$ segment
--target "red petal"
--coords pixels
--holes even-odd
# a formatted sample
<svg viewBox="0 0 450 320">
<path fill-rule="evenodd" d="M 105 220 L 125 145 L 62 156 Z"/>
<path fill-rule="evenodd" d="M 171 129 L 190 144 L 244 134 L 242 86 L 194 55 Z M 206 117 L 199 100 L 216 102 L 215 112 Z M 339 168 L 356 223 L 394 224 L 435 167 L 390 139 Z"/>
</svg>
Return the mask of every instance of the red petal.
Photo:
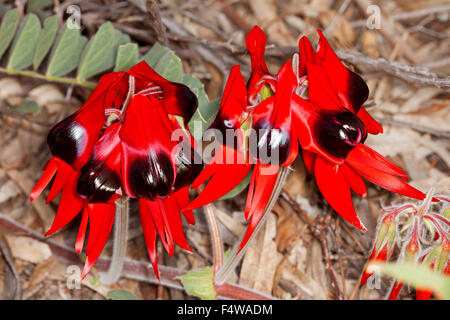
<svg viewBox="0 0 450 320">
<path fill-rule="evenodd" d="M 225 130 L 226 129 L 237 129 L 241 127 L 240 118 L 242 114 L 247 106 L 247 91 L 245 81 L 241 74 L 239 65 L 232 67 L 225 88 L 218 114 L 213 125 L 214 128 Z"/>
<path fill-rule="evenodd" d="M 334 88 L 332 86 L 328 74 L 329 71 L 321 66 L 309 63 L 307 64 L 308 82 L 308 100 L 313 103 L 317 105 L 321 110 L 332 111 L 342 111 L 343 109 L 340 105 L 339 101 Z"/>
<path fill-rule="evenodd" d="M 50 182 L 55 175 L 57 171 L 57 167 L 56 158 L 52 157 L 45 166 L 45 170 L 41 177 L 31 192 L 30 199 L 30 201 L 34 201 L 42 192 Z"/>
<path fill-rule="evenodd" d="M 78 178 L 78 174 L 74 173 L 70 177 L 67 183 L 63 188 L 62 195 L 56 216 L 50 228 L 44 236 L 48 236 L 58 231 L 63 227 L 69 223 L 82 209 L 84 205 L 84 199 L 80 198 L 76 191 L 76 185 Z"/>
<path fill-rule="evenodd" d="M 424 290 L 416 289 L 416 299 L 419 300 L 429 300 L 431 299 L 432 291 L 428 290 Z"/>
<path fill-rule="evenodd" d="M 199 182 L 203 182 L 211 177 L 211 179 L 197 198 L 192 201 L 183 211 L 190 210 L 201 207 L 218 199 L 228 193 L 242 181 L 247 174 L 252 165 L 246 164 L 241 153 L 230 147 L 225 146 L 221 146 L 217 151 L 211 162 L 205 168 L 193 184 L 194 186 L 198 186 Z M 229 154 L 236 160 L 234 165 L 227 161 Z"/>
<path fill-rule="evenodd" d="M 179 208 L 183 209 L 184 208 L 190 203 L 189 192 L 189 187 L 184 187 L 173 194 L 177 202 Z M 192 225 L 195 224 L 195 219 L 192 210 L 185 210 L 182 212 L 188 224 Z"/>
<path fill-rule="evenodd" d="M 357 174 L 348 166 L 344 164 L 343 163 L 340 167 L 344 176 L 346 181 L 350 187 L 355 193 L 364 198 L 366 198 L 367 194 L 367 190 L 364 182 L 362 178 Z"/>
<path fill-rule="evenodd" d="M 358 118 L 359 117 L 366 127 L 368 132 L 375 135 L 376 134 L 383 133 L 383 128 L 367 111 L 364 107 L 361 107 L 361 108 L 357 114 Z"/>
<path fill-rule="evenodd" d="M 389 296 L 388 299 L 389 300 L 396 300 L 403 286 L 403 283 L 399 283 L 398 281 L 395 281 Z"/>
<path fill-rule="evenodd" d="M 252 72 L 251 76 L 248 82 L 248 87 L 251 92 L 256 86 L 257 82 L 259 82 L 263 76 L 269 74 L 269 72 L 265 62 L 264 57 L 266 42 L 266 37 L 262 29 L 258 26 L 254 26 L 248 34 L 246 38 L 246 45 L 250 55 L 251 60 Z"/>
<path fill-rule="evenodd" d="M 254 178 L 252 197 L 247 199 L 245 214 L 246 218 L 250 217 L 250 221 L 243 239 L 238 250 L 241 250 L 246 244 L 252 235 L 262 218 L 271 196 L 277 179 L 279 167 L 276 166 L 257 164 L 254 169 L 252 177 L 252 181 Z"/>
<path fill-rule="evenodd" d="M 80 224 L 79 231 L 77 236 L 75 245 L 75 249 L 78 254 L 80 254 L 83 248 L 85 237 L 87 227 L 88 219 L 88 208 L 87 204 L 84 208 L 82 215 L 82 219 Z"/>
<path fill-rule="evenodd" d="M 159 274 L 157 262 L 156 241 L 156 231 L 151 214 L 150 210 L 147 205 L 150 201 L 146 199 L 139 199 L 139 209 L 142 227 L 149 257 L 153 267 L 154 272 L 159 281 Z"/>
<path fill-rule="evenodd" d="M 94 203 L 96 204 L 88 204 L 88 211 L 90 228 L 86 254 L 87 254 L 86 260 L 82 274 L 82 279 L 88 274 L 100 255 L 108 239 L 114 222 L 115 210 L 115 204 Z"/>
<path fill-rule="evenodd" d="M 320 38 L 317 48 L 317 56 L 321 60 L 321 64 L 329 75 L 329 78 L 338 96 L 342 102 L 341 105 L 356 114 L 367 99 L 369 94 L 369 91 L 367 85 L 361 77 L 355 73 L 347 69 L 338 58 L 320 30 L 318 31 Z M 308 72 L 308 78 L 310 75 L 309 70 Z"/>
<path fill-rule="evenodd" d="M 310 173 L 313 174 L 314 174 L 314 166 L 315 156 L 317 156 L 313 153 L 305 150 L 302 150 L 302 153 L 305 166 Z"/>
<path fill-rule="evenodd" d="M 363 165 L 356 162 L 352 163 L 353 164 L 348 163 L 355 171 L 365 179 L 383 188 L 399 194 L 418 199 L 423 200 L 426 196 L 425 194 L 409 185 L 402 180 L 394 176 L 384 172 Z"/>
<path fill-rule="evenodd" d="M 164 197 L 170 193 L 176 176 L 176 159 L 175 155 L 172 151 L 177 144 L 171 140 L 171 123 L 166 114 L 164 114 L 159 101 L 151 96 L 135 95 L 131 100 L 127 112 L 124 123 L 119 135 L 122 140 L 122 181 L 124 190 L 129 196 L 134 198 L 139 197 L 154 199 L 158 196 Z"/>
<path fill-rule="evenodd" d="M 169 225 L 171 235 L 172 235 L 174 242 L 184 249 L 188 251 L 193 252 L 189 245 L 184 235 L 181 220 L 180 208 L 177 203 L 173 196 L 170 196 L 160 201 L 161 207 L 161 211 L 163 215 L 167 216 L 167 220 Z"/>
<path fill-rule="evenodd" d="M 46 200 L 47 203 L 50 203 L 59 193 L 67 182 L 70 176 L 70 175 L 75 174 L 75 172 L 72 168 L 72 167 L 67 164 L 63 161 L 56 157 L 54 157 L 58 168 L 55 179 L 51 187 L 50 191 Z"/>
<path fill-rule="evenodd" d="M 408 177 L 404 171 L 377 152 L 365 145 L 359 142 L 355 147 L 346 157 L 346 162 L 351 165 L 358 163 L 365 166 L 384 172 L 388 174 L 398 176 L 407 181 Z"/>
<path fill-rule="evenodd" d="M 138 79 L 145 80 L 151 85 L 156 84 L 162 88 L 163 92 L 163 97 L 161 101 L 165 110 L 170 114 L 182 116 L 186 125 L 188 123 L 197 108 L 197 98 L 194 93 L 191 92 L 187 86 L 179 83 L 171 82 L 162 77 L 156 72 L 144 61 L 143 61 L 132 67 L 128 72 L 129 74 L 134 76 Z"/>
<path fill-rule="evenodd" d="M 353 207 L 350 189 L 341 171 L 340 167 L 329 163 L 321 157 L 316 157 L 315 166 L 314 170 L 317 184 L 322 194 L 333 209 L 346 220 L 351 224 L 360 229 L 365 231 L 366 229 L 359 219 Z"/>
<path fill-rule="evenodd" d="M 317 64 L 318 64 L 317 57 L 316 59 L 316 54 L 312 45 L 308 38 L 304 35 L 299 41 L 298 45 L 299 47 L 299 75 L 302 76 L 307 74 L 307 72 L 306 67 L 308 63 Z"/>
</svg>

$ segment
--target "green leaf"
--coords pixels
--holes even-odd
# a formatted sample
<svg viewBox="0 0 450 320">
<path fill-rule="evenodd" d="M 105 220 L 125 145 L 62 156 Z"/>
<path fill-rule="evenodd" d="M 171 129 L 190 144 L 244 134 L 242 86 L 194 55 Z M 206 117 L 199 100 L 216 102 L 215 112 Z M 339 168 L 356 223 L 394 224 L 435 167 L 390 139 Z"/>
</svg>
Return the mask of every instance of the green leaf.
<svg viewBox="0 0 450 320">
<path fill-rule="evenodd" d="M 56 37 L 58 29 L 58 20 L 56 14 L 45 19 L 43 28 L 40 35 L 36 48 L 33 59 L 33 70 L 37 70 L 44 59 L 50 50 L 53 43 Z"/>
<path fill-rule="evenodd" d="M 220 106 L 221 98 L 214 100 L 203 106 L 199 106 L 188 124 L 189 129 L 196 140 L 199 141 L 202 137 L 203 132 L 209 127 L 215 118 Z"/>
<path fill-rule="evenodd" d="M 119 46 L 117 53 L 116 61 L 114 71 L 122 71 L 127 70 L 134 66 L 138 61 L 138 48 L 137 44 L 133 43 L 128 43 Z"/>
<path fill-rule="evenodd" d="M 113 51 L 116 43 L 115 34 L 115 30 L 110 22 L 103 23 L 97 32 L 90 41 L 83 55 L 78 71 L 77 79 L 83 80 L 102 72 L 110 68 L 114 65 L 114 60 Z"/>
<path fill-rule="evenodd" d="M 49 6 L 53 4 L 53 0 L 28 0 L 26 10 L 28 12 L 32 12 L 37 11 L 44 8 Z"/>
<path fill-rule="evenodd" d="M 222 200 L 233 198 L 242 192 L 249 184 L 250 183 L 253 170 L 250 170 L 241 182 L 233 189 L 228 193 L 219 199 Z"/>
<path fill-rule="evenodd" d="M 203 108 L 205 105 L 209 103 L 209 100 L 205 90 L 204 85 L 199 79 L 195 77 L 190 74 L 184 74 L 182 79 L 182 83 L 189 87 L 193 93 L 197 96 L 198 102 L 199 107 Z"/>
<path fill-rule="evenodd" d="M 145 60 L 150 67 L 151 67 L 163 77 L 170 81 L 175 82 L 181 82 L 183 75 L 183 71 L 181 59 L 170 49 L 155 42 L 155 45 L 143 56 L 141 60 Z"/>
<path fill-rule="evenodd" d="M 179 279 L 182 283 L 187 293 L 191 295 L 199 298 L 203 300 L 216 300 L 216 294 L 215 287 L 213 282 L 214 276 L 213 267 L 206 267 L 204 268 L 190 271 L 183 275 L 176 277 L 176 279 Z"/>
<path fill-rule="evenodd" d="M 13 39 L 19 24 L 19 13 L 18 9 L 12 9 L 7 12 L 3 18 L 0 28 L 0 58 L 1 58 L 10 44 Z"/>
<path fill-rule="evenodd" d="M 49 65 L 46 74 L 50 76 L 60 77 L 76 69 L 82 52 L 87 40 L 86 38 L 81 36 L 79 29 L 69 29 L 66 24 L 59 35 L 51 54 Z"/>
<path fill-rule="evenodd" d="M 38 41 L 41 30 L 41 27 L 39 19 L 35 14 L 28 14 L 25 18 L 16 38 L 14 42 L 11 54 L 8 62 L 7 69 L 21 70 L 28 67 L 32 64 L 35 48 Z"/>
<path fill-rule="evenodd" d="M 441 299 L 450 300 L 450 277 L 433 271 L 427 266 L 422 264 L 420 265 L 410 262 L 404 262 L 402 263 L 374 263 L 368 266 L 372 271 L 391 276 L 400 282 L 404 282 L 417 288 L 431 290 L 435 292 Z"/>
<path fill-rule="evenodd" d="M 107 293 L 106 298 L 112 300 L 138 300 L 138 298 L 130 292 L 123 290 L 118 290 L 112 290 Z"/>
<path fill-rule="evenodd" d="M 6 102 L 7 107 L 11 110 L 23 115 L 23 114 L 30 113 L 36 114 L 40 112 L 40 108 L 36 102 L 32 100 L 24 99 L 21 104 L 20 106 L 14 106 Z"/>
</svg>

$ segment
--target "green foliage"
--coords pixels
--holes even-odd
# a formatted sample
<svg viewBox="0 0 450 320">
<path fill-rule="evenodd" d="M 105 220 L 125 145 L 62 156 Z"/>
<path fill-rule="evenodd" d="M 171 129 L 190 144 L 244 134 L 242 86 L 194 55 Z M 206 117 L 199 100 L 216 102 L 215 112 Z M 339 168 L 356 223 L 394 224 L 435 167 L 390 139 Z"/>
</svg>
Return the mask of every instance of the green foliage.
<svg viewBox="0 0 450 320">
<path fill-rule="evenodd" d="M 21 70 L 30 66 L 33 62 L 33 58 L 36 45 L 38 41 L 41 30 L 40 22 L 38 17 L 34 14 L 29 14 L 24 20 L 22 25 L 15 40 L 13 45 L 11 54 L 9 59 L 7 68 L 10 69 Z"/>
<path fill-rule="evenodd" d="M 428 267 L 426 265 L 409 262 L 404 262 L 402 263 L 374 263 L 369 266 L 371 270 L 390 276 L 401 282 L 403 282 L 413 286 L 416 288 L 424 290 L 425 289 L 434 291 L 440 299 L 450 300 L 450 277 L 433 271 Z"/>
<path fill-rule="evenodd" d="M 56 14 L 45 19 L 43 28 L 39 37 L 34 54 L 33 63 L 33 69 L 37 70 L 42 62 L 49 52 L 56 37 L 58 29 L 58 20 Z"/>
<path fill-rule="evenodd" d="M 87 39 L 80 34 L 80 30 L 76 29 L 70 29 L 66 24 L 60 32 L 52 51 L 49 62 L 49 65 L 46 74 L 49 76 L 59 77 L 67 74 L 77 68 L 82 50 L 86 43 Z"/>
<path fill-rule="evenodd" d="M 128 291 L 118 289 L 116 290 L 112 290 L 107 293 L 106 298 L 112 300 L 138 300 L 138 298 L 130 292 Z"/>
<path fill-rule="evenodd" d="M 18 9 L 12 9 L 5 13 L 2 22 L 0 26 L 0 58 L 1 58 L 10 44 L 13 39 L 19 24 L 19 14 Z"/>
<path fill-rule="evenodd" d="M 126 44 L 120 45 L 118 49 L 116 60 L 114 71 L 122 71 L 130 69 L 133 66 L 138 62 L 139 57 L 138 48 L 137 44 L 133 43 L 128 43 Z"/>
<path fill-rule="evenodd" d="M 216 300 L 216 292 L 215 287 L 213 282 L 214 276 L 213 267 L 206 267 L 201 269 L 192 270 L 181 276 L 176 277 L 176 279 L 179 279 L 182 283 L 187 293 L 191 295 L 199 298 L 203 300 Z"/>
</svg>

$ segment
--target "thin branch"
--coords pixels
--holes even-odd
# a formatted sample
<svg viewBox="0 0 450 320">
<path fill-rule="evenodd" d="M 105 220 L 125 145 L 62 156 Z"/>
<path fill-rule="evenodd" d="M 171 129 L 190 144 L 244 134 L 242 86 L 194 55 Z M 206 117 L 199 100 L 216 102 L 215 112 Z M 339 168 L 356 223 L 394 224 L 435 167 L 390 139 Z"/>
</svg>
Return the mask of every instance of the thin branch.
<svg viewBox="0 0 450 320">
<path fill-rule="evenodd" d="M 125 259 L 122 274 L 123 277 L 140 281 L 143 281 L 154 284 L 160 284 L 174 289 L 184 290 L 181 282 L 175 277 L 185 274 L 187 270 L 182 270 L 165 266 L 159 266 L 160 276 L 161 281 L 159 281 L 154 274 L 151 264 L 147 262 Z M 73 249 L 52 240 L 8 217 L 0 213 L 0 227 L 10 232 L 19 233 L 48 244 L 54 256 L 64 263 L 81 266 L 81 262 L 78 254 Z M 275 300 L 275 297 L 269 296 L 235 284 L 226 283 L 221 286 L 216 287 L 217 297 L 223 299 L 252 300 Z M 99 258 L 95 265 L 96 269 L 100 272 L 106 272 L 109 268 L 111 261 L 110 259 Z"/>
</svg>

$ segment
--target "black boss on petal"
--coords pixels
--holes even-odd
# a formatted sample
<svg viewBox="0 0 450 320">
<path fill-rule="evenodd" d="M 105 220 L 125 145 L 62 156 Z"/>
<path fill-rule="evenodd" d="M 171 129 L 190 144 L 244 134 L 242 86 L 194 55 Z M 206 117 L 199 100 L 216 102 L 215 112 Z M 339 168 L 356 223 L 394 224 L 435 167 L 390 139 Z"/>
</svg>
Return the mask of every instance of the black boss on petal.
<svg viewBox="0 0 450 320">
<path fill-rule="evenodd" d="M 149 151 L 149 156 L 136 158 L 130 167 L 129 175 L 130 187 L 134 195 L 139 198 L 156 199 L 156 197 L 165 197 L 169 195 L 174 181 L 174 172 L 172 164 L 168 156 L 161 152 L 157 153 L 153 151 Z"/>
<path fill-rule="evenodd" d="M 284 128 L 278 129 L 274 129 L 268 121 L 262 120 L 254 124 L 254 130 L 250 139 L 250 152 L 265 164 L 269 164 L 279 165 L 285 162 L 288 157 L 290 149 L 290 135 Z M 253 145 L 256 140 L 256 151 Z"/>
<path fill-rule="evenodd" d="M 364 142 L 367 136 L 366 128 L 359 118 L 352 113 L 346 111 L 346 112 L 330 115 L 323 115 L 319 123 L 315 127 L 317 140 L 321 148 L 332 156 L 343 159 L 354 147 L 358 143 Z"/>
<path fill-rule="evenodd" d="M 119 175 L 100 161 L 89 161 L 81 170 L 77 185 L 77 192 L 91 202 L 105 203 L 113 196 L 118 188 L 120 188 L 121 182 Z"/>
<path fill-rule="evenodd" d="M 51 129 L 48 135 L 47 140 L 51 153 L 55 156 L 59 157 L 67 163 L 72 164 L 86 147 L 87 141 L 87 132 L 85 128 L 73 119 L 76 113 L 60 122 Z"/>
<path fill-rule="evenodd" d="M 174 184 L 174 189 L 177 190 L 189 185 L 194 181 L 203 169 L 203 165 L 201 157 L 187 142 L 182 142 L 178 151 L 176 155 L 177 167 L 177 175 Z"/>
</svg>

